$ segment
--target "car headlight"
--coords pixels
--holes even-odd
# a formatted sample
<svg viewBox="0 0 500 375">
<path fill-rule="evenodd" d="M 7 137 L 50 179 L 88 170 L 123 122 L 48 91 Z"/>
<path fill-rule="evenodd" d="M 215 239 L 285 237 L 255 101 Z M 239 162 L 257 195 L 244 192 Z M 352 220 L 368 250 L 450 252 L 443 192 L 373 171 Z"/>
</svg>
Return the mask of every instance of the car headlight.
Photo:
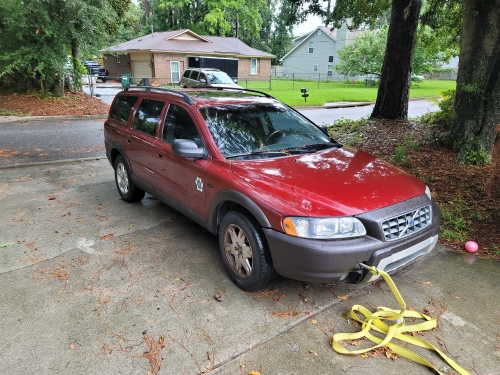
<svg viewBox="0 0 500 375">
<path fill-rule="evenodd" d="M 425 194 L 430 198 L 428 199 L 432 200 L 431 195 L 431 193 L 429 188 L 426 184 Z"/>
<path fill-rule="evenodd" d="M 353 217 L 314 218 L 302 217 L 286 217 L 283 221 L 283 225 L 286 233 L 293 236 L 306 238 L 325 239 L 352 238 L 366 235 L 366 230 L 361 221 Z"/>
</svg>

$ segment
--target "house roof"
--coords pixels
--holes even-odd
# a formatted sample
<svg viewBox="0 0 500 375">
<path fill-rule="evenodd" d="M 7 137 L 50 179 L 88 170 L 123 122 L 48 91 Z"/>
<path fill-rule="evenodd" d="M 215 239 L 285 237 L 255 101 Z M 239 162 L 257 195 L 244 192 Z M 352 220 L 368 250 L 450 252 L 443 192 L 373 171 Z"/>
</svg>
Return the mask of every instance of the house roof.
<svg viewBox="0 0 500 375">
<path fill-rule="evenodd" d="M 298 37 L 292 40 L 293 43 L 293 41 L 298 42 L 289 52 L 280 59 L 280 61 L 282 61 L 302 44 L 312 35 L 316 33 L 319 29 L 323 32 L 333 40 L 335 41 L 336 39 L 337 33 L 337 29 L 333 29 L 333 30 L 329 27 L 322 26 L 318 26 L 312 31 L 308 33 Z"/>
<path fill-rule="evenodd" d="M 168 52 L 194 54 L 208 54 L 234 56 L 254 57 L 265 58 L 274 58 L 275 56 L 266 52 L 258 50 L 247 45 L 238 38 L 232 37 L 201 36 L 188 29 L 182 29 L 173 31 L 157 32 L 150 34 L 122 43 L 106 48 L 100 52 Z"/>
</svg>

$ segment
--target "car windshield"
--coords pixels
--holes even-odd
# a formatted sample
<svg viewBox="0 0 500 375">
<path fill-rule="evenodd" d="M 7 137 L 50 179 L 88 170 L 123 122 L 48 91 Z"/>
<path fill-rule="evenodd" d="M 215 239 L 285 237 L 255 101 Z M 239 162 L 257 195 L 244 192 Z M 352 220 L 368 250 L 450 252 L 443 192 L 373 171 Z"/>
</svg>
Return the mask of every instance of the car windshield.
<svg viewBox="0 0 500 375">
<path fill-rule="evenodd" d="M 234 83 L 229 76 L 225 73 L 211 72 L 213 73 L 207 73 L 207 77 L 209 81 L 210 84 L 234 84 Z"/>
<path fill-rule="evenodd" d="M 315 125 L 293 110 L 279 103 L 270 104 L 240 104 L 199 108 L 214 139 L 222 154 L 226 158 L 236 158 L 269 157 L 283 156 L 295 152 L 313 152 L 328 147 L 338 147 L 339 145 L 335 143 Z"/>
</svg>

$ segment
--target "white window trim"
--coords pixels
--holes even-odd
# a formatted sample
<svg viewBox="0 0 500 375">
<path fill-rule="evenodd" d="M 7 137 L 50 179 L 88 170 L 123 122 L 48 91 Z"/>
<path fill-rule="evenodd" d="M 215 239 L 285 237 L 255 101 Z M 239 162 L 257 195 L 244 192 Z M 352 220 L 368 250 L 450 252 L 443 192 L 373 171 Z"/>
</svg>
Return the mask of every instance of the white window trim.
<svg viewBox="0 0 500 375">
<path fill-rule="evenodd" d="M 313 71 L 316 72 L 318 71 L 318 64 L 314 64 L 313 67 Z"/>
<path fill-rule="evenodd" d="M 314 42 L 309 42 L 308 52 L 310 53 L 314 53 L 314 47 L 315 49 Z"/>
<path fill-rule="evenodd" d="M 258 58 L 251 58 L 250 70 L 250 74 L 255 75 L 259 74 L 258 73 Z M 255 61 L 255 72 L 252 71 L 253 67 L 253 61 Z"/>
<path fill-rule="evenodd" d="M 178 61 L 170 61 L 170 69 L 171 81 L 172 83 L 179 83 L 181 79 L 181 71 L 180 62 Z M 174 82 L 173 75 L 172 63 L 177 63 L 178 67 L 179 80 L 175 82 Z"/>
<path fill-rule="evenodd" d="M 332 77 L 333 75 L 333 65 L 331 64 L 329 64 L 327 68 L 327 75 L 328 77 Z"/>
</svg>

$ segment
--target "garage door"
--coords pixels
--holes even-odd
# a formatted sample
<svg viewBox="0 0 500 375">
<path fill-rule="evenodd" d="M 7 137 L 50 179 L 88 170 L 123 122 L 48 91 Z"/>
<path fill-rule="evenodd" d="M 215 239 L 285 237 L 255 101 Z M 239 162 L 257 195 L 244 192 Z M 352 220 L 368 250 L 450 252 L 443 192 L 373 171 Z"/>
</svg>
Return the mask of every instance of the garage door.
<svg viewBox="0 0 500 375">
<path fill-rule="evenodd" d="M 152 70 L 150 66 L 149 67 L 149 62 L 136 61 L 132 61 L 131 63 L 132 67 L 132 77 L 133 83 L 139 83 L 140 80 L 144 78 L 152 78 Z"/>
</svg>

